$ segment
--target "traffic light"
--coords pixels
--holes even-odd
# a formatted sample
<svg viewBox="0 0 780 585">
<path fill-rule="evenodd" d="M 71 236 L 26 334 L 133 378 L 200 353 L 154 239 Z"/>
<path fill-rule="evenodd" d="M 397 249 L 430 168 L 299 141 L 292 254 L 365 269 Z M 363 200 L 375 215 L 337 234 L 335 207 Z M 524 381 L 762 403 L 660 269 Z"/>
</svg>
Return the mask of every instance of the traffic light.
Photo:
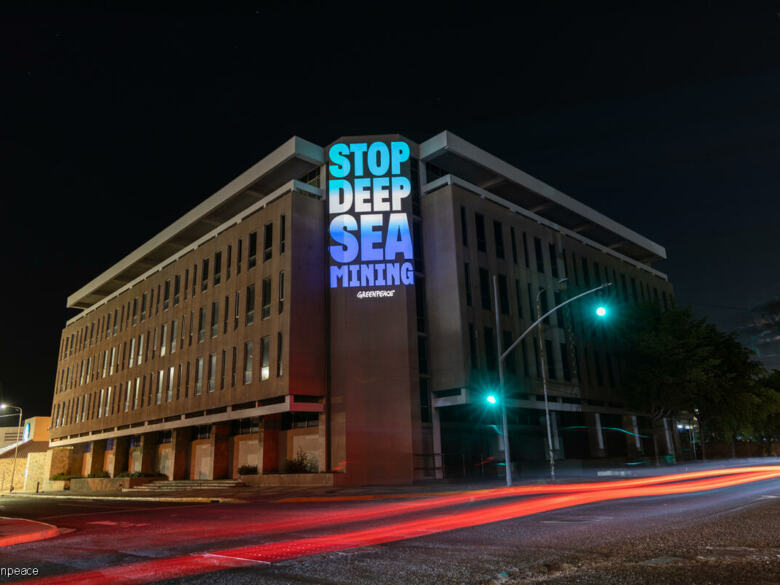
<svg viewBox="0 0 780 585">
<path fill-rule="evenodd" d="M 595 312 L 598 317 L 602 318 L 606 317 L 607 313 L 607 308 L 601 305 L 597 307 Z"/>
<path fill-rule="evenodd" d="M 494 394 L 490 394 L 486 396 L 486 401 L 491 405 L 495 405 L 497 402 L 497 398 Z"/>
</svg>

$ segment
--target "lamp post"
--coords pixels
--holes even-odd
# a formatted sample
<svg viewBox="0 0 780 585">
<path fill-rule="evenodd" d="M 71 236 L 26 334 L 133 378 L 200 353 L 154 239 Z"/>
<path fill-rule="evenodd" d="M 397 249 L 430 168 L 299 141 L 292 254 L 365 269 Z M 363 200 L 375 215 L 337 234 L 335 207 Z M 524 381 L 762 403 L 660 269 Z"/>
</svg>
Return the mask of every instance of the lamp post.
<svg viewBox="0 0 780 585">
<path fill-rule="evenodd" d="M 561 303 L 537 318 L 502 354 L 497 280 L 497 276 L 493 274 L 494 303 L 496 318 L 496 333 L 497 339 L 499 380 L 502 415 L 502 428 L 506 473 L 506 487 L 512 486 L 511 463 L 509 445 L 508 430 L 503 372 L 503 362 L 512 350 L 538 325 L 547 317 L 564 306 L 585 296 L 613 285 L 613 283 L 608 282 L 577 295 Z M 550 420 L 546 389 L 546 373 L 543 373 L 543 382 L 545 393 L 545 408 L 547 421 L 548 441 L 549 452 L 552 456 L 552 445 L 550 425 Z M 554 481 L 554 461 L 551 456 L 551 477 Z"/>
<path fill-rule="evenodd" d="M 18 453 L 18 448 L 20 440 L 21 429 L 22 415 L 22 408 L 20 407 L 4 404 L 0 405 L 0 409 L 13 408 L 17 409 L 19 414 L 17 433 L 17 437 L 16 444 L 14 452 L 14 459 L 12 465 L 12 469 L 9 492 L 12 492 L 14 488 L 14 476 L 15 472 L 16 460 Z"/>
</svg>

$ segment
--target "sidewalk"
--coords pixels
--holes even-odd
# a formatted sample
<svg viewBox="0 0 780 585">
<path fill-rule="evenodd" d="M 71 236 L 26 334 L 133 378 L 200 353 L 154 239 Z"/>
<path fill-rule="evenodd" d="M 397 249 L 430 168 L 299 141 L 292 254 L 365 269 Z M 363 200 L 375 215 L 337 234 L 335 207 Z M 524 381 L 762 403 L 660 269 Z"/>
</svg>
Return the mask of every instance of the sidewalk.
<svg viewBox="0 0 780 585">
<path fill-rule="evenodd" d="M 4 517 L 0 517 L 0 547 L 8 546 L 51 538 L 59 534 L 59 530 L 56 526 L 36 521 L 17 518 Z"/>
</svg>

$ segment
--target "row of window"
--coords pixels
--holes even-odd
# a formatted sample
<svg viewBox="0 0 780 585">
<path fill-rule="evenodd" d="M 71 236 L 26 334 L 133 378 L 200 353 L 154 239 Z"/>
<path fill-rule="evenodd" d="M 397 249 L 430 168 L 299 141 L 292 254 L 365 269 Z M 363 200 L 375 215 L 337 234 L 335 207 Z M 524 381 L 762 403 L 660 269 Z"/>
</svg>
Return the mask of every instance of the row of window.
<svg viewBox="0 0 780 585">
<path fill-rule="evenodd" d="M 111 312 L 64 338 L 60 358 L 63 359 L 121 331 L 159 313 L 179 304 L 181 297 L 186 301 L 189 290 L 193 298 L 199 289 L 202 293 L 207 290 L 210 282 L 215 286 L 221 284 L 223 272 L 223 249 L 215 252 L 213 257 L 203 259 L 200 264 L 200 281 L 198 277 L 198 263 L 193 264 L 191 281 L 189 268 L 184 270 L 184 275 L 178 274 L 162 283 L 151 289 Z M 264 225 L 262 257 L 263 262 L 269 261 L 273 256 L 274 234 L 274 222 Z M 251 232 L 248 237 L 247 264 L 249 270 L 257 265 L 258 245 L 258 232 Z M 224 255 L 225 281 L 230 279 L 234 260 L 233 245 L 228 245 Z M 279 221 L 279 253 L 284 255 L 286 243 L 286 215 L 281 215 Z M 240 274 L 242 268 L 243 252 L 243 239 L 238 238 L 235 257 L 235 273 Z"/>
<path fill-rule="evenodd" d="M 548 379 L 571 382 L 573 378 L 572 363 L 576 366 L 576 370 L 581 375 L 579 352 L 566 343 L 559 344 L 561 370 L 557 369 L 553 341 L 545 339 L 544 360 L 546 364 Z M 468 328 L 471 368 L 476 369 L 483 368 L 494 372 L 498 366 L 498 356 L 495 329 L 487 326 L 483 328 L 485 355 L 484 360 L 480 360 L 477 344 L 477 331 L 473 324 L 469 324 Z M 602 366 L 602 356 L 599 351 L 584 348 L 586 364 L 593 363 L 593 367 L 587 367 L 588 380 L 591 386 L 597 385 L 602 388 L 605 384 Z M 506 358 L 504 363 L 508 373 L 517 377 L 516 357 L 518 352 L 522 359 L 523 374 L 528 377 L 532 377 L 529 362 L 526 339 L 524 339 L 517 350 Z M 609 386 L 615 387 L 616 380 L 611 357 L 606 352 L 603 356 Z M 537 377 L 541 376 L 541 360 L 538 343 L 531 340 Z M 517 337 L 510 331 L 504 330 L 502 334 L 502 351 L 509 347 Z M 592 353 L 592 363 L 590 358 Z"/>
<path fill-rule="evenodd" d="M 144 406 L 158 405 L 189 397 L 192 377 L 192 396 L 198 396 L 205 392 L 214 392 L 217 388 L 217 380 L 219 375 L 219 390 L 236 386 L 240 379 L 244 385 L 252 384 L 254 378 L 255 358 L 253 341 L 246 341 L 243 347 L 243 355 L 239 355 L 238 348 L 233 345 L 231 355 L 223 348 L 220 359 L 217 353 L 210 353 L 207 358 L 199 357 L 192 361 L 162 369 L 157 372 L 128 380 L 124 383 L 59 403 L 55 406 L 53 414 L 54 426 L 58 427 L 101 418 L 137 409 Z M 260 340 L 259 378 L 263 381 L 270 379 L 271 364 L 271 336 L 262 336 Z M 283 335 L 278 332 L 275 367 L 276 377 L 283 377 Z"/>
<path fill-rule="evenodd" d="M 188 330 L 186 316 L 182 316 L 180 320 L 172 320 L 129 340 L 129 353 L 127 348 L 128 342 L 112 347 L 95 356 L 81 360 L 74 369 L 72 378 L 70 366 L 61 369 L 55 387 L 59 392 L 94 381 L 100 377 L 104 378 L 122 370 L 127 362 L 127 367 L 131 368 L 157 356 L 162 357 L 168 353 L 175 353 L 179 342 L 179 347 L 192 346 L 194 337 L 195 315 L 191 310 Z M 218 337 L 220 326 L 220 301 L 212 301 L 210 309 L 210 318 L 206 306 L 199 309 L 197 320 L 197 343 L 205 341 L 207 335 L 212 338 Z M 235 294 L 233 315 L 230 315 L 230 297 L 225 295 L 221 323 L 223 333 L 227 333 L 232 321 L 232 329 L 237 330 L 240 323 L 241 294 L 238 290 Z M 261 297 L 261 319 L 270 318 L 272 305 L 272 287 L 270 277 L 262 280 Z M 255 320 L 255 307 L 256 297 L 255 284 L 246 288 L 244 315 L 244 325 L 252 325 Z M 285 298 L 285 274 L 283 270 L 279 273 L 277 309 L 279 313 L 283 313 Z"/>
</svg>

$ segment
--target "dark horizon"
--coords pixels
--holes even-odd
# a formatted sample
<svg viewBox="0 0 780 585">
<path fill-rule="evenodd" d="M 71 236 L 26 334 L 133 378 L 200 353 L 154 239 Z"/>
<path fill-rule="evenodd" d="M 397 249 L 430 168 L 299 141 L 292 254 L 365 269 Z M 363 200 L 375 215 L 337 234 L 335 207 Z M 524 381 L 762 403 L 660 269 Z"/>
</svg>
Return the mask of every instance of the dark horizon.
<svg viewBox="0 0 780 585">
<path fill-rule="evenodd" d="M 303 6 L 214 14 L 75 13 L 70 15 L 7 15 L 0 24 L 2 100 L 2 243 L 6 280 L 0 330 L 0 399 L 24 406 L 26 416 L 49 414 L 61 328 L 77 311 L 65 309 L 66 298 L 293 135 L 324 145 L 341 136 L 398 132 L 417 142 L 447 129 L 667 248 L 668 259 L 654 266 L 669 275 L 678 301 L 727 330 L 736 327 L 747 309 L 780 295 L 780 275 L 775 250 L 780 185 L 780 5 L 775 1 L 725 8 L 648 9 L 628 6 L 598 12 L 586 6 L 526 9 L 515 13 L 421 10 L 413 14 L 324 14 Z"/>
</svg>

